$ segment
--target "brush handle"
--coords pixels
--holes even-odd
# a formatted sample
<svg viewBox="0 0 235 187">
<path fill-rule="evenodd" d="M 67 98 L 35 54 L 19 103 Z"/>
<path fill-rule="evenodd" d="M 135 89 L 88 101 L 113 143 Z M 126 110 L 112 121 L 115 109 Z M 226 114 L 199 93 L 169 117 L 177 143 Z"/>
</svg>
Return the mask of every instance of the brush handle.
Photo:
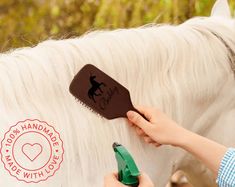
<svg viewBox="0 0 235 187">
<path fill-rule="evenodd" d="M 136 109 L 133 107 L 131 110 L 138 113 L 139 114 L 146 120 L 149 121 L 145 116 Z"/>
</svg>

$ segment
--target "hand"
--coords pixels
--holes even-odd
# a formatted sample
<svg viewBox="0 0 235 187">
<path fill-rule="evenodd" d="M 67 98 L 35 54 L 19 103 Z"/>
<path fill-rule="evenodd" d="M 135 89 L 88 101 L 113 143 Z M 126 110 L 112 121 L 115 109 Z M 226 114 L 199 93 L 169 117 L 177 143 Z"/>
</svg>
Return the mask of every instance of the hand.
<svg viewBox="0 0 235 187">
<path fill-rule="evenodd" d="M 137 110 L 145 116 L 149 121 L 146 121 L 142 116 L 137 113 L 133 111 L 129 111 L 127 112 L 127 116 L 130 121 L 132 126 L 134 126 L 135 129 L 138 135 L 144 138 L 144 141 L 148 143 L 153 144 L 156 146 L 160 146 L 162 144 L 168 144 L 176 146 L 179 144 L 180 140 L 182 140 L 184 136 L 183 135 L 188 132 L 187 130 L 180 126 L 174 121 L 172 120 L 159 110 L 154 108 L 141 107 L 137 107 Z"/>
<path fill-rule="evenodd" d="M 150 121 L 146 121 L 142 116 L 135 112 L 131 111 L 127 112 L 127 116 L 131 123 L 135 128 L 138 135 L 144 138 L 145 142 L 155 144 L 153 145 L 159 146 L 162 144 L 168 144 L 180 147 L 194 155 L 194 156 L 200 160 L 217 176 L 221 161 L 227 151 L 227 147 L 224 146 L 211 140 L 189 131 L 180 126 L 175 122 L 166 116 L 165 114 L 158 110 L 153 108 L 137 107 L 137 109 Z"/>
<path fill-rule="evenodd" d="M 127 187 L 127 186 L 118 181 L 118 174 L 116 173 L 111 173 L 107 175 L 106 175 L 104 179 L 104 187 Z"/>
<path fill-rule="evenodd" d="M 147 174 L 144 173 L 140 173 L 142 174 L 138 177 L 139 181 L 139 186 L 137 187 L 154 187 L 153 183 Z"/>
<path fill-rule="evenodd" d="M 127 186 L 119 182 L 118 179 L 117 173 L 112 173 L 107 175 L 106 174 L 104 181 L 104 187 L 127 187 Z M 139 179 L 139 186 L 137 187 L 154 187 L 154 186 L 151 180 L 148 175 L 144 174 L 146 173 L 140 173 L 142 174 L 138 177 Z"/>
</svg>

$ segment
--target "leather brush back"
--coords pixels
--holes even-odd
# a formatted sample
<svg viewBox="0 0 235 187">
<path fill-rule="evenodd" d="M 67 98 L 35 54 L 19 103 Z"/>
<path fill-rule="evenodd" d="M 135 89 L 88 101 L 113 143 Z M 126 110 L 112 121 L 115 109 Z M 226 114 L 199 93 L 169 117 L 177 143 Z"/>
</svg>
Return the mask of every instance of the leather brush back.
<svg viewBox="0 0 235 187">
<path fill-rule="evenodd" d="M 126 117 L 127 111 L 131 110 L 135 111 L 139 113 L 133 106 L 130 97 L 129 91 L 123 86 L 93 65 L 87 64 L 79 71 L 72 81 L 69 88 L 70 92 L 74 96 L 93 110 L 102 116 L 108 119 L 112 119 L 120 117 Z"/>
</svg>

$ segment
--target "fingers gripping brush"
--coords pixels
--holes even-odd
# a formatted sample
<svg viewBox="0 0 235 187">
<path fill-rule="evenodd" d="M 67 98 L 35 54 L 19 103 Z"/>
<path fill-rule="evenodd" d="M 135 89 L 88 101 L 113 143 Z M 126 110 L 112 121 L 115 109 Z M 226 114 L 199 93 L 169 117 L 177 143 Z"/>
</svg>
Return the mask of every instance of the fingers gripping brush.
<svg viewBox="0 0 235 187">
<path fill-rule="evenodd" d="M 72 81 L 70 85 L 69 89 L 72 95 L 93 110 L 102 116 L 108 119 L 112 119 L 122 117 L 127 117 L 126 113 L 130 110 L 134 111 L 138 113 L 146 119 L 139 111 L 134 108 L 130 98 L 130 94 L 128 90 L 123 86 L 113 79 L 96 67 L 90 64 L 87 64 L 79 71 Z"/>
<path fill-rule="evenodd" d="M 139 185 L 138 177 L 140 174 L 140 173 L 132 157 L 125 147 L 120 144 L 116 143 L 113 143 L 113 149 L 115 153 L 116 160 L 118 165 L 118 180 L 122 183 L 129 186 L 136 187 Z"/>
</svg>

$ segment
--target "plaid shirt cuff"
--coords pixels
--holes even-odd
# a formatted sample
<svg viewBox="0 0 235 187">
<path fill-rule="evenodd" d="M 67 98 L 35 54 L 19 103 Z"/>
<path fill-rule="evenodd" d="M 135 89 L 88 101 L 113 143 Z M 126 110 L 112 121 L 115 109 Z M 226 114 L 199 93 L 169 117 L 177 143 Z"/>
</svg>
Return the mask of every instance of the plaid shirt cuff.
<svg viewBox="0 0 235 187">
<path fill-rule="evenodd" d="M 220 187 L 235 187 L 235 149 L 233 148 L 229 148 L 225 154 L 220 164 L 220 167 L 218 172 L 218 176 L 216 181 L 219 186 Z"/>
</svg>

